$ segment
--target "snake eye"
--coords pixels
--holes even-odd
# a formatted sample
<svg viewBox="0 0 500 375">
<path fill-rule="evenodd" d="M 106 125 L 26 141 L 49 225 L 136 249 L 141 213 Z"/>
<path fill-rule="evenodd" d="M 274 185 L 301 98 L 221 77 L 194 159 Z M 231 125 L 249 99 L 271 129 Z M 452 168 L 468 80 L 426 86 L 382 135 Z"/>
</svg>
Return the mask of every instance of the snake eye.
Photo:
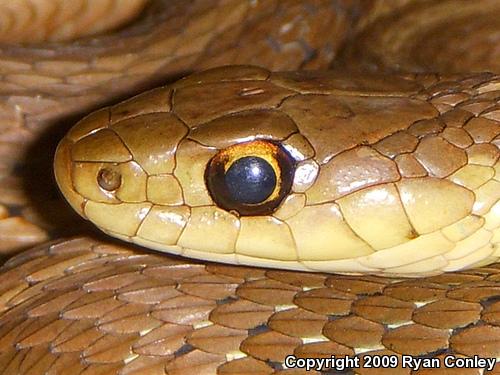
<svg viewBox="0 0 500 375">
<path fill-rule="evenodd" d="M 110 168 L 104 168 L 99 171 L 97 178 L 97 182 L 101 188 L 107 191 L 113 191 L 119 188 L 121 184 L 121 174 L 117 171 Z"/>
<path fill-rule="evenodd" d="M 233 210 L 242 215 L 264 215 L 272 213 L 278 206 L 291 189 L 294 172 L 294 159 L 281 147 L 273 142 L 265 141 L 252 141 L 231 146 L 218 152 L 210 161 L 205 173 L 205 178 L 208 189 L 213 199 L 218 206 L 229 211 Z"/>
<path fill-rule="evenodd" d="M 266 200 L 272 193 L 276 186 L 276 175 L 271 165 L 264 159 L 259 157 L 250 156 L 240 158 L 231 165 L 227 171 L 225 177 L 225 183 L 229 193 L 233 200 L 246 204 L 257 204 Z"/>
</svg>

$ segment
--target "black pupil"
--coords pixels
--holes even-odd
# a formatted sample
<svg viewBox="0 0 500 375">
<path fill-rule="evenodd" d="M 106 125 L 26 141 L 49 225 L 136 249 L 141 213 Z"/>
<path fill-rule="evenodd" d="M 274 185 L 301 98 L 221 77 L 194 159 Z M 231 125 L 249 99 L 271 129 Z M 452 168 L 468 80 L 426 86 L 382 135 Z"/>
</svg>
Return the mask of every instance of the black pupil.
<svg viewBox="0 0 500 375">
<path fill-rule="evenodd" d="M 229 193 L 234 201 L 246 204 L 257 204 L 263 202 L 271 195 L 275 188 L 276 184 L 276 175 L 272 167 L 267 161 L 259 157 L 250 156 L 243 157 L 234 162 L 225 174 L 225 183 Z"/>
</svg>

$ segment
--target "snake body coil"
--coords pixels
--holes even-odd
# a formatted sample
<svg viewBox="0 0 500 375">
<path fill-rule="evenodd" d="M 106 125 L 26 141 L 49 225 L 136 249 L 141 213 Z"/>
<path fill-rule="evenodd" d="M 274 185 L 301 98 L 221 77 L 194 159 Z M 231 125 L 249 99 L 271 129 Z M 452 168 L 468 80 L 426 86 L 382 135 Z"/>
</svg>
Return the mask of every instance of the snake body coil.
<svg viewBox="0 0 500 375">
<path fill-rule="evenodd" d="M 495 0 L 470 1 L 244 0 L 103 0 L 54 1 L 28 0 L 18 2 L 0 1 L 0 251 L 8 252 L 42 244 L 9 259 L 0 270 L 0 374 L 291 374 L 314 373 L 293 367 L 285 358 L 360 358 L 360 365 L 350 365 L 349 373 L 410 373 L 417 368 L 403 365 L 403 360 L 437 359 L 440 367 L 418 373 L 439 373 L 452 362 L 454 373 L 476 374 L 491 370 L 490 365 L 457 368 L 461 360 L 500 359 L 500 263 L 500 114 L 500 61 L 496 39 L 500 29 L 500 3 Z M 154 249 L 206 260 L 202 262 L 103 241 L 81 223 L 50 188 L 52 141 L 61 139 L 54 162 L 57 183 L 70 205 L 107 234 Z M 396 368 L 369 368 L 375 358 L 391 360 Z M 170 83 L 119 103 L 123 99 L 166 82 Z M 297 271 L 341 271 L 349 276 Z M 73 234 L 79 236 L 69 240 L 55 238 Z M 76 119 L 92 111 L 69 130 Z"/>
</svg>

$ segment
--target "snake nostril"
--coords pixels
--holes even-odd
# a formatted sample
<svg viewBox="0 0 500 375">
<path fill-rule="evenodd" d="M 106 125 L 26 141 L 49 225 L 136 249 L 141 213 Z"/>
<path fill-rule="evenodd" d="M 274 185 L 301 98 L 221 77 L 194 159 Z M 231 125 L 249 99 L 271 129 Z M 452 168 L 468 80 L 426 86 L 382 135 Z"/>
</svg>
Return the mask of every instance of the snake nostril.
<svg viewBox="0 0 500 375">
<path fill-rule="evenodd" d="M 121 175 L 118 171 L 108 168 L 104 168 L 99 171 L 97 178 L 97 182 L 101 188 L 107 191 L 113 191 L 119 188 L 121 184 L 122 180 Z"/>
</svg>

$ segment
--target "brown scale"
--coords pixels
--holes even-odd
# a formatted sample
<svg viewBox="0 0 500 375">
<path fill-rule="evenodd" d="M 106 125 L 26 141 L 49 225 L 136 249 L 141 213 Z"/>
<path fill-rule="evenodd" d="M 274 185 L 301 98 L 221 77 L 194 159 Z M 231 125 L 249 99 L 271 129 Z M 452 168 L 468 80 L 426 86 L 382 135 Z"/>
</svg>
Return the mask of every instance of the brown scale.
<svg viewBox="0 0 500 375">
<path fill-rule="evenodd" d="M 494 280 L 498 279 L 498 267 L 492 266 L 416 280 L 391 279 L 369 276 L 360 277 L 264 270 L 225 265 L 218 266 L 194 264 L 191 272 L 181 273 L 188 263 L 182 260 L 151 254 L 134 258 L 132 250 L 87 239 L 76 239 L 49 246 L 42 246 L 9 261 L 2 275 L 2 314 L 0 368 L 4 371 L 14 368 L 55 369 L 64 363 L 66 368 L 120 369 L 127 372 L 136 369 L 150 374 L 165 368 L 194 371 L 225 373 L 223 369 L 236 369 L 250 364 L 271 374 L 272 364 L 283 361 L 286 355 L 308 356 L 353 355 L 356 348 L 365 348 L 364 355 L 385 353 L 423 355 L 441 352 L 467 357 L 475 354 L 486 357 L 498 355 L 500 336 L 496 318 L 498 287 Z M 199 295 L 200 289 L 191 287 L 202 281 L 223 287 L 212 294 Z M 36 352 L 48 358 L 42 361 L 30 358 Z M 34 276 L 42 266 L 51 271 Z M 30 298 L 18 298 L 31 289 Z M 19 358 L 18 353 L 33 353 Z M 8 275 L 13 272 L 17 275 L 17 280 Z M 24 280 L 35 280 L 29 286 Z M 266 322 L 266 329 L 259 329 Z M 71 253 L 72 248 L 81 250 Z"/>
</svg>

